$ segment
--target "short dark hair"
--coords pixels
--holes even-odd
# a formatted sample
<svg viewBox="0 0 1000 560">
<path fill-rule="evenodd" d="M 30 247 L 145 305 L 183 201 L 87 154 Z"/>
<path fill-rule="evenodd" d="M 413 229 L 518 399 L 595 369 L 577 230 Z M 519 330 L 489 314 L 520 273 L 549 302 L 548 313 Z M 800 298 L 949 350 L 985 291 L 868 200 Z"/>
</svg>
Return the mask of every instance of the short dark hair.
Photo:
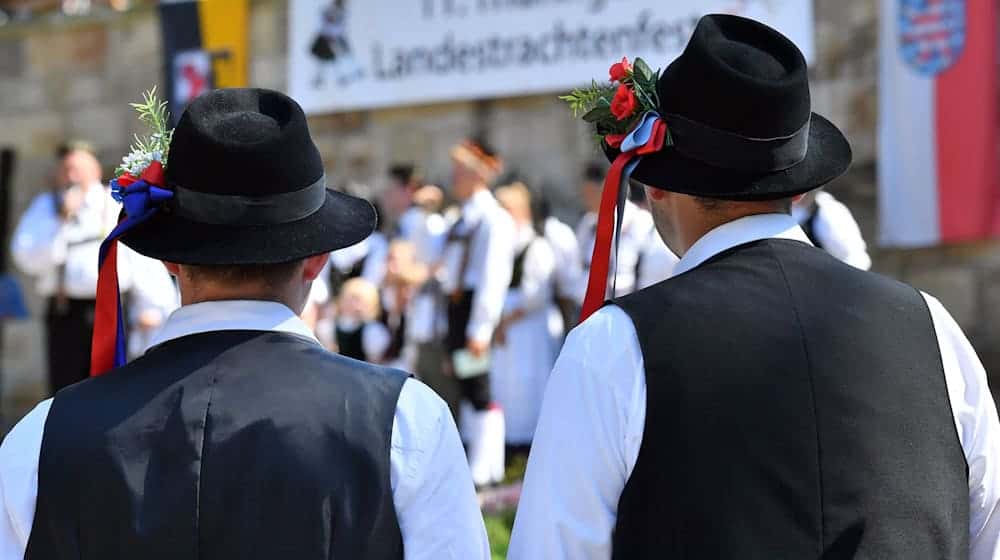
<svg viewBox="0 0 1000 560">
<path fill-rule="evenodd" d="M 583 175 L 583 180 L 598 183 L 603 183 L 606 173 L 606 165 L 596 162 L 589 162 L 584 166 Z"/>
<path fill-rule="evenodd" d="M 695 197 L 700 207 L 707 211 L 715 211 L 724 209 L 731 205 L 740 203 L 742 201 L 733 201 L 703 197 Z M 790 214 L 792 210 L 793 201 L 793 197 L 789 197 L 768 201 L 761 202 L 772 204 L 775 212 Z"/>
<path fill-rule="evenodd" d="M 413 182 L 417 182 L 421 180 L 421 175 L 416 165 L 411 163 L 399 163 L 389 166 L 388 175 L 402 185 L 408 185 Z"/>
<path fill-rule="evenodd" d="M 219 283 L 238 285 L 250 282 L 263 282 L 269 286 L 278 286 L 289 281 L 294 275 L 303 261 L 296 260 L 288 262 L 273 264 L 214 265 L 190 265 L 185 267 L 196 278 Z"/>
</svg>

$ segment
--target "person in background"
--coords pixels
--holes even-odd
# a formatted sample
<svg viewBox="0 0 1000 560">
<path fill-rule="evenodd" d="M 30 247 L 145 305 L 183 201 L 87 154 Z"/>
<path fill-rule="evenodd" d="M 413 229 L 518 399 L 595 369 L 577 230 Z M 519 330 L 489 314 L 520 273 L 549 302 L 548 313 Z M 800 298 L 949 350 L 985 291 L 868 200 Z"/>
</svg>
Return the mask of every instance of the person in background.
<svg viewBox="0 0 1000 560">
<path fill-rule="evenodd" d="M 341 355 L 375 364 L 382 363 L 391 342 L 391 334 L 384 324 L 378 321 L 381 314 L 378 288 L 363 278 L 354 278 L 345 282 L 338 297 L 335 324 L 336 351 Z"/>
<path fill-rule="evenodd" d="M 580 249 L 576 234 L 571 227 L 552 214 L 550 202 L 544 193 L 532 197 L 533 216 L 541 223 L 540 231 L 551 248 L 555 262 L 555 292 L 554 297 L 558 310 L 550 320 L 550 329 L 558 349 L 566 332 L 575 325 L 579 316 L 579 306 L 576 295 L 583 275 L 582 263 Z"/>
<path fill-rule="evenodd" d="M 512 217 L 500 207 L 488 188 L 502 170 L 502 161 L 494 151 L 478 140 L 466 140 L 451 149 L 453 171 L 452 194 L 461 205 L 460 217 L 449 232 L 440 271 L 442 292 L 447 300 L 447 334 L 445 341 L 451 373 L 457 380 L 462 398 L 471 406 L 470 413 L 462 415 L 460 427 L 467 443 L 473 480 L 479 487 L 501 481 L 504 474 L 503 412 L 495 403 L 490 390 L 489 371 L 490 348 L 495 329 L 501 320 L 503 307 L 511 280 L 514 260 L 515 229 Z"/>
<path fill-rule="evenodd" d="M 614 279 L 615 295 L 620 297 L 631 293 L 636 290 L 641 255 L 644 247 L 648 244 L 653 227 L 653 221 L 648 211 L 642 209 L 630 200 L 626 200 L 620 238 L 618 245 L 617 257 L 614 267 L 616 274 Z M 585 166 L 580 187 L 580 196 L 586 210 L 577 227 L 576 234 L 580 249 L 580 258 L 583 270 L 576 287 L 575 295 L 576 301 L 582 302 L 586 291 L 597 228 L 597 220 L 607 166 L 597 163 L 590 163 Z"/>
<path fill-rule="evenodd" d="M 439 187 L 423 184 L 421 174 L 414 164 L 407 163 L 393 164 L 388 170 L 389 184 L 382 197 L 383 205 L 386 212 L 387 231 L 393 231 L 392 238 L 406 240 L 414 245 L 417 259 L 428 266 L 439 259 L 448 225 L 439 212 L 440 207 L 443 202 L 443 193 Z"/>
<path fill-rule="evenodd" d="M 328 280 L 328 286 L 331 298 L 336 298 L 346 281 L 356 278 L 363 278 L 377 287 L 384 281 L 386 254 L 388 247 L 388 237 L 385 233 L 385 224 L 379 223 L 379 229 L 366 239 L 357 244 L 331 253 L 328 267 L 324 272 Z M 380 205 L 374 204 L 377 214 L 382 215 Z M 367 190 L 361 187 L 356 190 Z"/>
<path fill-rule="evenodd" d="M 39 295 L 47 299 L 45 326 L 49 385 L 52 393 L 88 377 L 90 368 L 91 336 L 93 331 L 98 269 L 98 253 L 101 242 L 117 223 L 120 207 L 112 200 L 109 187 L 102 182 L 101 166 L 92 147 L 84 142 L 71 142 L 59 148 L 56 183 L 53 189 L 35 197 L 21 218 L 12 236 L 11 247 L 13 261 L 22 272 L 34 278 Z M 133 356 L 145 349 L 149 336 L 179 304 L 176 288 L 162 264 L 122 247 L 118 259 L 122 293 L 131 318 L 130 352 Z"/>
<path fill-rule="evenodd" d="M 504 304 L 502 318 L 495 332 L 490 377 L 494 397 L 504 411 L 505 434 L 508 456 L 518 453 L 526 455 L 533 438 L 546 382 L 556 357 L 556 349 L 549 326 L 551 313 L 555 311 L 554 300 L 556 273 L 556 259 L 553 251 L 545 237 L 538 233 L 531 206 L 531 192 L 523 183 L 516 183 L 496 189 L 495 197 L 515 222 L 515 256 L 512 279 Z"/>
<path fill-rule="evenodd" d="M 867 245 L 863 237 L 859 226 L 848 207 L 827 192 L 821 190 L 804 196 L 795 202 L 793 209 L 793 215 L 814 245 L 823 249 L 839 260 L 863 270 L 870 270 L 873 261 L 867 251 Z"/>
<path fill-rule="evenodd" d="M 386 327 L 390 335 L 390 343 L 383 356 L 384 364 L 410 372 L 416 368 L 416 341 L 413 340 L 408 328 L 408 320 L 420 289 L 427 280 L 429 270 L 417 259 L 415 246 L 408 241 L 396 240 L 389 245 L 385 284 L 382 290 L 382 298 L 383 308 L 380 320 Z"/>
</svg>

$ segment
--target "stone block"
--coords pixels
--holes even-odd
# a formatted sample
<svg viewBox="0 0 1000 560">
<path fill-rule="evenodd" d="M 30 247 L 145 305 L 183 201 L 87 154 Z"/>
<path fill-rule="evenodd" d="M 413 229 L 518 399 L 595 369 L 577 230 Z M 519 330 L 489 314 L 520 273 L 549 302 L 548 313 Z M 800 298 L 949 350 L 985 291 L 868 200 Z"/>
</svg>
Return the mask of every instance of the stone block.
<svg viewBox="0 0 1000 560">
<path fill-rule="evenodd" d="M 249 19 L 250 52 L 252 57 L 257 57 L 265 55 L 285 55 L 287 48 L 288 20 L 288 3 L 284 2 L 267 1 L 252 4 Z"/>
<path fill-rule="evenodd" d="M 963 266 L 943 267 L 911 270 L 903 280 L 937 298 L 952 315 L 961 327 L 968 331 L 976 331 L 983 319 L 980 307 L 977 272 L 975 268 L 967 265 Z"/>
<path fill-rule="evenodd" d="M 984 274 L 983 281 L 982 306 L 983 324 L 980 330 L 985 342 L 1000 356 L 1000 267 L 988 269 Z M 996 374 L 1000 374 L 999 367 Z"/>
<path fill-rule="evenodd" d="M 2 126 L 0 126 L 0 145 L 11 146 L 17 149 L 22 155 L 51 154 L 53 149 L 63 138 L 62 120 L 60 114 L 50 111 L 34 111 L 25 113 L 4 113 Z"/>
<path fill-rule="evenodd" d="M 114 164 L 120 156 L 123 137 L 128 139 L 127 132 L 129 126 L 128 119 L 135 120 L 133 110 L 124 103 L 117 105 L 95 105 L 83 107 L 67 115 L 67 123 L 66 132 L 69 138 L 83 138 L 94 144 L 100 151 L 100 155 L 105 165 Z"/>
<path fill-rule="evenodd" d="M 287 63 L 283 55 L 263 55 L 265 56 L 255 57 L 251 60 L 249 82 L 254 87 L 258 87 L 279 90 L 286 90 L 287 74 L 286 76 Z"/>
<path fill-rule="evenodd" d="M 30 33 L 25 35 L 28 63 L 28 73 L 33 76 L 57 75 L 66 72 L 82 73 L 87 72 L 101 72 L 107 59 L 108 51 L 108 33 L 106 24 L 95 23 L 86 25 L 59 27 L 53 26 L 49 32 L 41 33 Z"/>
<path fill-rule="evenodd" d="M 0 76 L 4 76 L 4 81 L 12 81 L 13 79 L 22 75 L 25 64 L 25 45 L 24 40 L 16 36 L 0 37 Z"/>
<path fill-rule="evenodd" d="M 9 79 L 0 79 L 0 114 L 24 114 L 36 111 L 42 111 L 46 109 L 47 98 L 40 80 L 34 80 L 26 78 L 11 78 Z"/>
</svg>

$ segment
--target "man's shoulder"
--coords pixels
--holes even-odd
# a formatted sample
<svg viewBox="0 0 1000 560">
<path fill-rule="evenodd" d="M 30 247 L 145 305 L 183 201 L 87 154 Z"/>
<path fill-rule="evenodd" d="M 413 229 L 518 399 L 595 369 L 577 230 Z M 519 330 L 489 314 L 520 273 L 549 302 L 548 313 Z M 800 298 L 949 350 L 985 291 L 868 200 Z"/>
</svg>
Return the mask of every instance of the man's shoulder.
<svg viewBox="0 0 1000 560">
<path fill-rule="evenodd" d="M 376 387 L 383 386 L 388 390 L 401 386 L 408 376 L 405 372 L 352 359 L 327 350 L 314 340 L 293 333 L 273 331 L 232 330 L 199 333 L 164 342 L 130 363 L 107 374 L 89 379 L 65 389 L 66 396 L 78 394 L 85 398 L 98 398 L 134 384 L 145 384 L 150 377 L 177 378 L 200 372 L 204 375 L 214 375 L 221 378 L 227 372 L 261 372 L 261 383 L 287 384 L 319 387 L 344 384 Z"/>
</svg>

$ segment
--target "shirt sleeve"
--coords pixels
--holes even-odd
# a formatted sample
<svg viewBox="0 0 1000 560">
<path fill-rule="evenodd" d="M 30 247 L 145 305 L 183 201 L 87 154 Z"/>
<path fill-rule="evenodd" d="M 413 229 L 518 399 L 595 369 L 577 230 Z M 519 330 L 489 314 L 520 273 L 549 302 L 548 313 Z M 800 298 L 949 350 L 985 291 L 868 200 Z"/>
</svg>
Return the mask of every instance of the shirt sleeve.
<svg viewBox="0 0 1000 560">
<path fill-rule="evenodd" d="M 857 268 L 868 271 L 872 265 L 872 261 L 867 251 L 867 245 L 862 235 L 860 228 L 848 207 L 827 193 L 821 193 L 817 196 L 818 214 L 814 227 L 816 235 L 826 251 L 838 259 Z"/>
<path fill-rule="evenodd" d="M 1000 425 L 994 400 L 988 386 L 986 373 L 976 353 L 959 326 L 939 301 L 924 293 L 930 309 L 939 343 L 946 381 L 957 430 L 968 464 L 970 511 L 970 560 L 992 560 L 1000 558 L 1000 471 Z"/>
<path fill-rule="evenodd" d="M 34 518 L 36 503 L 38 479 L 38 466 L 44 426 L 51 403 L 50 399 L 40 403 L 13 428 L 0 445 L 0 505 L 4 511 L 0 515 L 0 560 L 23 560 Z"/>
<path fill-rule="evenodd" d="M 11 244 L 12 257 L 16 265 L 25 273 L 31 275 L 41 275 L 66 261 L 67 243 L 62 233 L 62 223 L 54 208 L 51 194 L 43 194 L 34 199 L 20 220 L 12 237 Z"/>
<path fill-rule="evenodd" d="M 620 496 L 637 460 L 645 419 L 646 392 L 643 359 L 633 324 L 620 308 L 609 306 L 599 311 L 570 334 L 549 380 L 527 470 L 508 555 L 511 560 L 606 560 L 612 557 L 612 537 Z"/>
<path fill-rule="evenodd" d="M 515 232 L 512 219 L 504 212 L 483 225 L 477 233 L 470 249 L 476 252 L 477 264 L 482 267 L 478 286 L 476 290 L 466 334 L 467 338 L 489 344 L 493 336 L 493 332 L 501 317 L 503 306 L 511 279 L 513 269 Z"/>
<path fill-rule="evenodd" d="M 430 389 L 418 381 L 410 379 L 405 382 L 397 406 L 392 432 L 391 457 L 391 478 L 394 502 L 403 538 L 405 560 L 490 560 L 490 549 L 467 461 L 456 427 L 446 404 Z"/>
</svg>

